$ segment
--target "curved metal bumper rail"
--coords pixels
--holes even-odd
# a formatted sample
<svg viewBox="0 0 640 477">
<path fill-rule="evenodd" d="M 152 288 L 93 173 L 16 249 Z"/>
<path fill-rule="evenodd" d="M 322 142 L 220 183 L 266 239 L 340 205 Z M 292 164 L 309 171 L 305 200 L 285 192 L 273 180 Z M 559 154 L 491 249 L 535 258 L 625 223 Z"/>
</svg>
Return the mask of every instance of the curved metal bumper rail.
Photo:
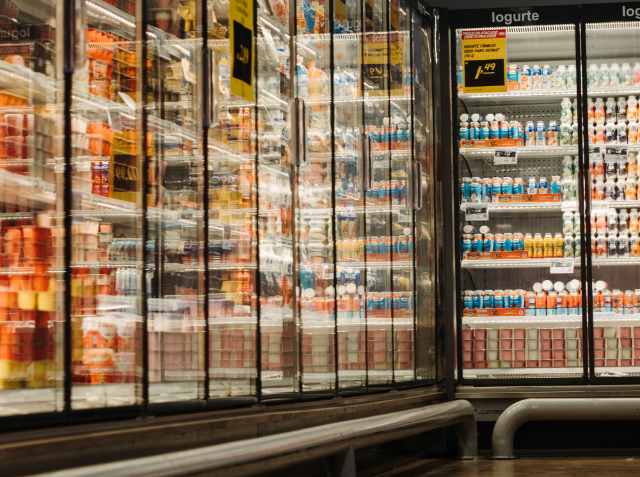
<svg viewBox="0 0 640 477">
<path fill-rule="evenodd" d="M 499 417 L 494 428 L 492 439 L 492 445 L 493 459 L 514 459 L 514 447 L 513 442 L 515 433 L 520 426 L 528 421 L 555 420 L 640 420 L 640 398 L 584 398 L 574 399 L 552 398 L 547 399 L 539 398 L 521 400 L 510 406 Z"/>
<path fill-rule="evenodd" d="M 327 477 L 356 477 L 354 451 L 360 449 L 411 436 L 439 428 L 455 425 L 457 446 L 456 454 L 460 457 L 477 457 L 477 431 L 473 406 L 468 401 L 460 400 L 416 409 L 314 427 L 296 431 L 195 449 L 66 470 L 39 475 L 51 477 L 158 477 L 203 475 L 221 477 L 239 477 L 255 475 L 285 467 L 292 464 L 324 458 Z"/>
</svg>

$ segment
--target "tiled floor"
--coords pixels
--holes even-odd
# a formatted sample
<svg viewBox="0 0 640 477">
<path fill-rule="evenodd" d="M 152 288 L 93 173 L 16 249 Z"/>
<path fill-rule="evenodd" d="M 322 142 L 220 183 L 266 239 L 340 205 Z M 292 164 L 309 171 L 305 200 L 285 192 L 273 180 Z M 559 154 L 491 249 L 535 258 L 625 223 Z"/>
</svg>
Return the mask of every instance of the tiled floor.
<svg viewBox="0 0 640 477">
<path fill-rule="evenodd" d="M 443 459 L 425 460 L 382 474 L 376 477 L 527 477 L 610 477 L 640 475 L 640 451 L 638 458 L 625 457 L 612 457 L 592 458 L 580 457 L 536 458 L 532 457 L 501 461 L 482 459 L 471 461 L 460 461 Z"/>
</svg>

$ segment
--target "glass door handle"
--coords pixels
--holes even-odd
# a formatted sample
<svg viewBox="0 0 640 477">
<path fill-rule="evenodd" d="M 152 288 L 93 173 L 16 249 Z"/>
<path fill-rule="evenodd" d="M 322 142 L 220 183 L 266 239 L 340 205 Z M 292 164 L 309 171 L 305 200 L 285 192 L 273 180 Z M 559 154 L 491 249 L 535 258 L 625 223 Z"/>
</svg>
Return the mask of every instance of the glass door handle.
<svg viewBox="0 0 640 477">
<path fill-rule="evenodd" d="M 300 98 L 296 98 L 294 104 L 294 113 L 296 128 L 295 134 L 294 135 L 296 143 L 296 162 L 298 167 L 302 166 L 307 164 L 307 152 L 308 142 L 307 133 L 306 110 L 304 100 Z"/>
<path fill-rule="evenodd" d="M 592 185 L 592 174 L 590 168 L 587 172 L 587 186 L 585 192 L 585 193 L 587 200 L 587 211 L 586 209 L 585 214 L 586 216 L 586 212 L 591 213 L 592 203 L 592 193 L 591 189 Z"/>
<path fill-rule="evenodd" d="M 219 88 L 217 87 L 218 83 L 218 63 L 213 50 L 205 50 L 205 61 L 206 69 L 205 78 L 207 78 L 205 83 L 207 103 L 205 109 L 204 128 L 217 126 L 219 119 Z"/>
<path fill-rule="evenodd" d="M 423 196 L 422 173 L 422 164 L 419 162 L 414 162 L 413 167 L 413 207 L 414 210 L 421 210 L 423 203 Z"/>
<path fill-rule="evenodd" d="M 373 151 L 372 142 L 372 137 L 368 134 L 362 132 L 362 148 L 364 164 L 364 185 L 366 190 L 371 190 L 373 182 L 373 166 L 372 149 Z"/>
<path fill-rule="evenodd" d="M 65 22 L 64 29 L 68 33 L 64 35 L 64 70 L 69 73 L 74 72 L 77 64 L 81 67 L 85 64 L 86 52 L 86 4 L 85 0 L 76 0 L 65 4 L 70 6 L 69 10 L 65 14 Z"/>
</svg>

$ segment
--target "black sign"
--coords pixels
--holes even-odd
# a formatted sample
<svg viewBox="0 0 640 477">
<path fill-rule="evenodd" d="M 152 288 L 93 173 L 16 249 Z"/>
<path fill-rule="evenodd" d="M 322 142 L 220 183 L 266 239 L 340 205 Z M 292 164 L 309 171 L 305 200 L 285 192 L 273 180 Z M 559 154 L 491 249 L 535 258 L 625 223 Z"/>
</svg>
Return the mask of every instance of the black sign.
<svg viewBox="0 0 640 477">
<path fill-rule="evenodd" d="M 252 48 L 252 31 L 246 28 L 240 23 L 234 20 L 234 50 L 235 56 L 233 59 L 233 77 L 242 81 L 251 85 Z"/>
<path fill-rule="evenodd" d="M 465 61 L 465 72 L 464 83 L 465 87 L 471 88 L 475 87 L 500 86 L 504 86 L 505 70 L 505 59 L 493 59 L 491 60 L 469 60 Z"/>
<path fill-rule="evenodd" d="M 504 27 L 534 25 L 551 25 L 573 23 L 579 22 L 579 9 L 577 5 L 568 6 L 540 7 L 521 7 L 463 10 L 455 10 L 450 13 L 452 27 L 456 29 L 488 27 Z"/>
<path fill-rule="evenodd" d="M 584 23 L 590 23 L 615 22 L 634 21 L 640 20 L 640 3 L 626 2 L 622 3 L 596 4 L 581 5 L 581 13 Z"/>
</svg>

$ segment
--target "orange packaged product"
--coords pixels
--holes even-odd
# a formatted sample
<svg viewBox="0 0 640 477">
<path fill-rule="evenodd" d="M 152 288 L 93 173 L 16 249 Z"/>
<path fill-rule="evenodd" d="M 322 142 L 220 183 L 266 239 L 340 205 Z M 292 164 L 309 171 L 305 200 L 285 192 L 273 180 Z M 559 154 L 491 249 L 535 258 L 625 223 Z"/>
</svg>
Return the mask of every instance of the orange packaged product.
<svg viewBox="0 0 640 477">
<path fill-rule="evenodd" d="M 15 274 L 10 276 L 10 283 L 11 291 L 29 291 L 33 290 L 33 282 L 30 275 L 22 274 Z"/>
<path fill-rule="evenodd" d="M 114 349 L 116 342 L 116 335 L 117 331 L 114 321 L 108 317 L 93 317 L 91 318 L 85 318 L 82 325 L 83 333 L 83 345 L 85 350 L 92 349 Z"/>
<path fill-rule="evenodd" d="M 50 247 L 48 243 L 25 243 L 23 247 L 23 254 L 25 259 L 47 259 L 51 254 Z"/>
<path fill-rule="evenodd" d="M 25 243 L 28 242 L 44 242 L 49 243 L 51 236 L 51 229 L 47 227 L 40 227 L 26 226 L 22 228 L 22 235 L 23 233 Z"/>
</svg>

